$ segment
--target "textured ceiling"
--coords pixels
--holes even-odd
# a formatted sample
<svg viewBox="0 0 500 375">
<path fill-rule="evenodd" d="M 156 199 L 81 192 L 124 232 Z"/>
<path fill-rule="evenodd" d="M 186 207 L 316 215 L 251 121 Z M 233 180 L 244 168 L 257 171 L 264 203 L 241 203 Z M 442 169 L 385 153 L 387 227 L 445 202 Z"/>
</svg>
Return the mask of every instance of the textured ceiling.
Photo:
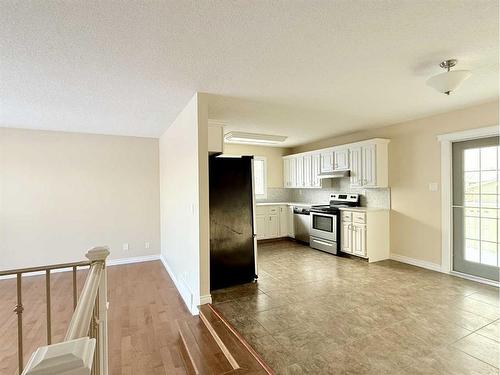
<svg viewBox="0 0 500 375">
<path fill-rule="evenodd" d="M 0 2 L 0 126 L 157 137 L 164 131 L 196 91 L 212 93 L 210 117 L 228 124 L 228 129 L 251 131 L 290 136 L 287 145 L 291 146 L 328 136 L 401 121 L 493 100 L 498 97 L 498 0 L 342 1 L 130 1 L 4 1 Z M 445 58 L 459 58 L 458 68 L 473 70 L 473 76 L 451 97 L 436 93 L 424 83 L 429 76 L 441 72 L 438 63 Z"/>
</svg>

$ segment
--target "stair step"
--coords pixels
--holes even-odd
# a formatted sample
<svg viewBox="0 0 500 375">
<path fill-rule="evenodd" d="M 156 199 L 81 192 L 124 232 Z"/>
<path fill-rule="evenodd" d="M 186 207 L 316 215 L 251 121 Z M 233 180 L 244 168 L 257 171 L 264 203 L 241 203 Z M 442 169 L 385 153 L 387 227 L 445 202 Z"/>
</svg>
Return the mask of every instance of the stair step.
<svg viewBox="0 0 500 375">
<path fill-rule="evenodd" d="M 218 346 L 214 341 L 210 333 L 203 324 L 197 322 L 177 321 L 178 330 L 180 335 L 181 352 L 186 366 L 186 371 L 191 375 L 220 374 L 224 374 L 234 370 Z"/>
<path fill-rule="evenodd" d="M 274 375 L 274 371 L 269 367 L 255 351 L 244 339 L 224 318 L 211 304 L 200 306 L 200 318 L 206 326 L 208 330 L 212 335 L 226 357 L 233 367 L 231 374 L 265 374 Z"/>
</svg>

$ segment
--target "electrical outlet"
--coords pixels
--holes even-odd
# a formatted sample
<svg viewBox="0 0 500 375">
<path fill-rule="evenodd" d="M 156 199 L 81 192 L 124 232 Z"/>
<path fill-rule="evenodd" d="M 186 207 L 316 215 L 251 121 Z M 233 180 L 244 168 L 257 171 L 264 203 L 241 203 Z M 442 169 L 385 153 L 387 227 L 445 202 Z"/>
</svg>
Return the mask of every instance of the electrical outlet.
<svg viewBox="0 0 500 375">
<path fill-rule="evenodd" d="M 149 249 L 150 247 L 150 242 L 145 242 L 145 249 Z"/>
<path fill-rule="evenodd" d="M 127 243 L 123 243 L 123 246 L 122 247 L 123 251 L 128 251 L 129 249 L 129 244 Z"/>
</svg>

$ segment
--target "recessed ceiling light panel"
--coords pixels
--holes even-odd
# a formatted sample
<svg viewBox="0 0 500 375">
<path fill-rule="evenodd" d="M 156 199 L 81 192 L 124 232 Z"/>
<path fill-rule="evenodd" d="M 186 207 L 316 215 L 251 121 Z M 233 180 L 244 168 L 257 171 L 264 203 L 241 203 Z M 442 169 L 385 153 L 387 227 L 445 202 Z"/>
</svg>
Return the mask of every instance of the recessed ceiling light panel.
<svg viewBox="0 0 500 375">
<path fill-rule="evenodd" d="M 224 139 L 226 143 L 251 144 L 271 145 L 283 143 L 287 138 L 286 136 L 272 135 L 241 132 L 236 131 L 232 131 L 225 134 Z"/>
</svg>

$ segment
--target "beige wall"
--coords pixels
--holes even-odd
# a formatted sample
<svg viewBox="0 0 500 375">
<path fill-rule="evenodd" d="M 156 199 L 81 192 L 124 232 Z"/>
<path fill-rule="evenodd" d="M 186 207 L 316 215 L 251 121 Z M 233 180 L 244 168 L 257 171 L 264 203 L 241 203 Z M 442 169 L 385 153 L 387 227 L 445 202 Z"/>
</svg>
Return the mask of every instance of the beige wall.
<svg viewBox="0 0 500 375">
<path fill-rule="evenodd" d="M 283 188 L 283 164 L 282 157 L 290 152 L 290 150 L 286 148 L 247 145 L 235 144 L 224 144 L 224 153 L 231 155 L 249 155 L 266 157 L 267 161 L 267 182 L 268 188 Z"/>
<path fill-rule="evenodd" d="M 204 94 L 196 94 L 160 138 L 160 189 L 161 211 L 161 253 L 176 283 L 178 289 L 186 304 L 193 313 L 197 313 L 197 308 L 203 296 L 209 295 L 209 218 L 208 195 L 208 111 Z"/>
<path fill-rule="evenodd" d="M 392 209 L 391 216 L 391 252 L 420 260 L 441 264 L 441 192 L 430 192 L 428 188 L 429 182 L 440 182 L 440 145 L 436 137 L 440 134 L 499 124 L 499 111 L 498 102 L 492 102 L 457 111 L 385 127 L 332 138 L 294 148 L 291 153 L 295 153 L 377 137 L 390 138 L 389 151 L 389 173 Z"/>
<path fill-rule="evenodd" d="M 82 260 L 87 249 L 100 245 L 109 245 L 112 259 L 158 254 L 160 246 L 159 223 L 159 188 L 158 139 L 12 129 L 0 128 L 0 269 L 12 268 Z M 122 251 L 123 243 L 129 243 L 129 251 Z M 145 250 L 145 242 L 150 242 L 150 248 Z"/>
</svg>

